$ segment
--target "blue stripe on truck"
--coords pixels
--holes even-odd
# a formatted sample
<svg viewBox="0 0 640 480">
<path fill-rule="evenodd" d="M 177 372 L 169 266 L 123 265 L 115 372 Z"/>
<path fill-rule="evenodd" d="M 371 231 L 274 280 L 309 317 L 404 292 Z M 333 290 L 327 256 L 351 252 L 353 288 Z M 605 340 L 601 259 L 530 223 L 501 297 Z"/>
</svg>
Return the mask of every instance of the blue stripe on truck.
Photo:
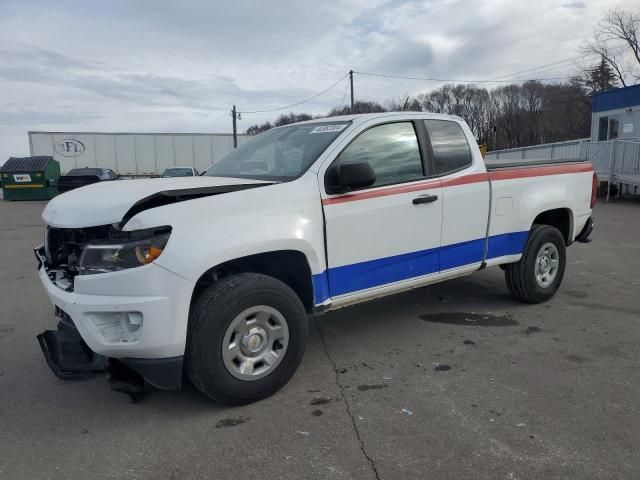
<svg viewBox="0 0 640 480">
<path fill-rule="evenodd" d="M 325 302 L 328 298 L 430 274 L 483 261 L 485 239 L 469 241 L 421 251 L 398 255 L 332 268 L 319 274 L 313 275 L 314 301 L 316 305 Z M 488 259 L 523 253 L 528 236 L 528 231 L 490 236 L 488 244 Z"/>
</svg>

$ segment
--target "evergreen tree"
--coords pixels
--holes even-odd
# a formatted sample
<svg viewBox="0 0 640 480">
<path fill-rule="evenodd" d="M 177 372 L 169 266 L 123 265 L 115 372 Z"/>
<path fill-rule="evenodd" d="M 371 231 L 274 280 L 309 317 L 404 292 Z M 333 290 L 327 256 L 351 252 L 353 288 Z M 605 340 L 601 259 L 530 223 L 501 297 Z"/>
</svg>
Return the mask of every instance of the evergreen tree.
<svg viewBox="0 0 640 480">
<path fill-rule="evenodd" d="M 585 86 L 589 89 L 591 94 L 601 92 L 618 87 L 618 80 L 611 67 L 604 57 L 602 57 L 599 63 L 595 66 L 587 71 L 585 82 Z"/>
</svg>

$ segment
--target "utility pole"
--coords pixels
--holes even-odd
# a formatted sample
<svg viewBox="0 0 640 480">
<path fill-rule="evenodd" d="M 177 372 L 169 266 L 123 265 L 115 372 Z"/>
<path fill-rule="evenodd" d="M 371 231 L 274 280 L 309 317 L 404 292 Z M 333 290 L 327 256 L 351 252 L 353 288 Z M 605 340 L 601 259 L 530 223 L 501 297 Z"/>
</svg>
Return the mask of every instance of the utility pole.
<svg viewBox="0 0 640 480">
<path fill-rule="evenodd" d="M 351 112 L 349 113 L 354 113 L 354 93 L 353 74 L 353 70 L 349 70 L 350 83 L 350 87 L 351 107 Z"/>
<path fill-rule="evenodd" d="M 237 120 L 238 116 L 235 105 L 234 104 L 231 112 L 233 128 L 233 140 L 234 148 L 238 147 L 237 146 Z"/>
</svg>

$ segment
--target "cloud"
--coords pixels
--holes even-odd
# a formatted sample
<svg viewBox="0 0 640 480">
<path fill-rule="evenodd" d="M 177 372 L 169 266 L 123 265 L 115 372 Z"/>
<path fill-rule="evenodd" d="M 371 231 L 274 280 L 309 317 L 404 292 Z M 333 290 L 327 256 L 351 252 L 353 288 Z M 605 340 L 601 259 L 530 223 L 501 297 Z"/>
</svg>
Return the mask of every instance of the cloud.
<svg viewBox="0 0 640 480">
<path fill-rule="evenodd" d="M 384 51 L 380 59 L 372 65 L 373 72 L 401 72 L 406 75 L 409 74 L 416 74 L 428 72 L 431 68 L 435 58 L 433 48 L 429 43 L 410 39 L 405 39 L 393 45 Z"/>
<path fill-rule="evenodd" d="M 587 6 L 585 2 L 580 0 L 576 0 L 576 1 L 569 2 L 562 5 L 563 8 L 578 9 L 583 9 Z"/>
<path fill-rule="evenodd" d="M 307 98 L 329 86 L 350 69 L 366 72 L 444 78 L 493 78 L 573 56 L 580 41 L 591 36 L 592 26 L 607 5 L 607 0 L 568 0 L 562 7 L 554 0 L 532 2 L 509 2 L 502 0 L 348 0 L 336 2 L 226 0 L 178 2 L 165 0 L 90 2 L 35 0 L 3 0 L 0 17 L 0 158 L 27 148 L 26 130 L 42 129 L 65 130 L 230 131 L 229 110 L 234 103 L 242 111 L 278 108 Z M 404 94 L 414 94 L 436 87 L 438 83 L 355 76 L 356 99 L 381 101 Z M 320 114 L 349 100 L 346 79 L 325 94 L 293 110 Z M 244 115 L 239 128 L 275 118 L 280 112 Z M 533 73 L 554 76 L 566 74 L 573 66 L 563 65 L 558 68 Z M 20 134 L 24 136 L 22 147 L 17 147 Z"/>
<path fill-rule="evenodd" d="M 87 112 L 58 112 L 27 110 L 11 112 L 0 111 L 0 126 L 27 126 L 35 124 L 42 125 L 64 125 L 81 123 L 91 121 L 100 118 L 100 114 Z"/>
</svg>

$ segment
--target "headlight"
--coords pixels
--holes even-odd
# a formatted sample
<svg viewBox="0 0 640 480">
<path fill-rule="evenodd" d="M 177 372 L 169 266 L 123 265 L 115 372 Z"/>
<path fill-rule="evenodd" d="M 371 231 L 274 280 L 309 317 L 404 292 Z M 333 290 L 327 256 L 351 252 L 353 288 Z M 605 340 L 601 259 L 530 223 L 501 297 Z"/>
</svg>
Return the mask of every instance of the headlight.
<svg viewBox="0 0 640 480">
<path fill-rule="evenodd" d="M 86 275 L 104 273 L 138 267 L 152 262 L 161 255 L 171 232 L 157 234 L 158 228 L 151 231 L 139 231 L 130 233 L 129 238 L 125 239 L 92 241 L 85 246 L 79 261 L 79 274 Z"/>
</svg>

